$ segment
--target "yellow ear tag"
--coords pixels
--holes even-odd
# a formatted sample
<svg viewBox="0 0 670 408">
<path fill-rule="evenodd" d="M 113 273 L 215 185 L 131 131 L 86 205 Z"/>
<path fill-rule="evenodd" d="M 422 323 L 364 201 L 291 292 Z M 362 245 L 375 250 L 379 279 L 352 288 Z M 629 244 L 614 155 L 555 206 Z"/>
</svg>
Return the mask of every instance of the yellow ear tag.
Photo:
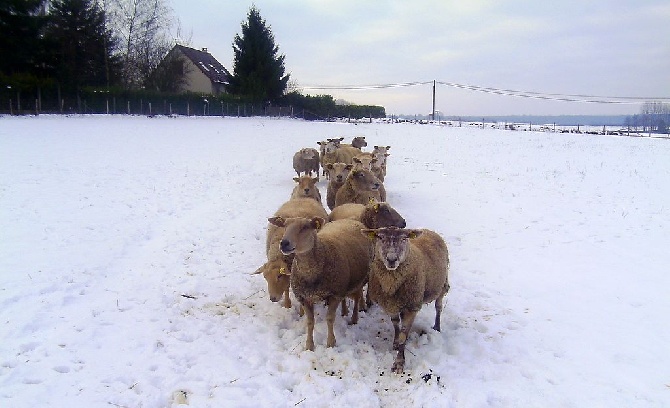
<svg viewBox="0 0 670 408">
<path fill-rule="evenodd" d="M 368 232 L 368 236 L 370 239 L 374 239 L 376 236 L 375 232 Z"/>
<path fill-rule="evenodd" d="M 290 275 L 286 272 L 286 268 L 282 267 L 280 267 L 279 272 L 280 275 Z"/>
<path fill-rule="evenodd" d="M 315 221 L 315 227 L 317 230 L 321 228 L 321 224 L 320 221 L 316 220 Z"/>
<path fill-rule="evenodd" d="M 413 232 L 411 233 L 407 236 L 411 239 L 413 239 L 417 237 L 417 234 Z"/>
</svg>

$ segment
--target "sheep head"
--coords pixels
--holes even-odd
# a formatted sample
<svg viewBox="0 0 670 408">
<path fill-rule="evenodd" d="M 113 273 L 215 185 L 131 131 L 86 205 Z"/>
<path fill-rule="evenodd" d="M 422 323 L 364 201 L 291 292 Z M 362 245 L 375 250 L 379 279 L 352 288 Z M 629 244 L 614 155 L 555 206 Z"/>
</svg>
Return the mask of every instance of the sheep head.
<svg viewBox="0 0 670 408">
<path fill-rule="evenodd" d="M 409 251 L 409 239 L 414 239 L 422 234 L 422 230 L 412 229 L 406 229 L 394 227 L 386 227 L 374 229 L 362 229 L 360 233 L 375 241 L 375 249 L 387 270 L 393 271 L 397 269 L 405 260 Z"/>
<path fill-rule="evenodd" d="M 310 219 L 299 217 L 283 219 L 280 226 L 285 227 L 284 234 L 280 242 L 280 251 L 285 255 L 304 253 L 312 249 L 315 244 L 317 231 L 321 229 L 325 222 L 324 218 L 318 217 L 314 217 Z"/>
<path fill-rule="evenodd" d="M 356 170 L 352 170 L 347 178 L 351 180 L 352 185 L 359 191 L 377 191 L 381 187 L 381 183 L 379 179 L 369 170 L 365 169 L 360 169 Z"/>
<path fill-rule="evenodd" d="M 367 228 L 375 228 L 390 227 L 392 226 L 400 228 L 406 228 L 406 221 L 391 205 L 385 202 L 378 202 L 372 198 L 366 206 L 361 220 Z"/>
<path fill-rule="evenodd" d="M 329 174 L 330 179 L 338 183 L 343 183 L 354 166 L 351 164 L 341 163 L 337 163 L 327 164 L 326 168 Z"/>
<path fill-rule="evenodd" d="M 253 274 L 262 274 L 266 281 L 268 286 L 268 292 L 270 296 L 270 300 L 273 302 L 277 302 L 281 300 L 282 296 L 288 289 L 290 285 L 290 270 L 289 268 L 283 259 L 277 259 L 267 262 L 257 269 Z"/>
</svg>

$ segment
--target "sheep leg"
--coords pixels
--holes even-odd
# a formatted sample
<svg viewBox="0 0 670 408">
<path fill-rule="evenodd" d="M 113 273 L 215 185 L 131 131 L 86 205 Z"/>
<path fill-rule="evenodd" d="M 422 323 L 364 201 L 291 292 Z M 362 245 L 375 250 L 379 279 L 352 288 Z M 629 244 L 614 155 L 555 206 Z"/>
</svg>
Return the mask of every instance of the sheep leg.
<svg viewBox="0 0 670 408">
<path fill-rule="evenodd" d="M 282 304 L 284 308 L 291 308 L 291 302 L 289 294 L 289 288 L 285 289 L 284 298 L 283 304 Z"/>
<path fill-rule="evenodd" d="M 360 289 L 354 296 L 354 304 L 352 316 L 351 321 L 348 323 L 351 325 L 357 324 L 358 320 L 359 314 L 360 301 L 362 296 L 362 289 Z"/>
<path fill-rule="evenodd" d="M 349 312 L 348 313 L 348 308 L 346 300 L 346 298 L 343 298 L 341 302 L 341 316 L 347 316 Z"/>
<path fill-rule="evenodd" d="M 448 283 L 445 283 L 443 290 L 438 296 L 435 302 L 435 308 L 436 312 L 435 319 L 435 323 L 433 329 L 437 331 L 441 331 L 440 326 L 441 313 L 443 308 L 443 301 L 444 297 L 448 291 L 449 287 Z"/>
<path fill-rule="evenodd" d="M 405 356 L 404 352 L 407 338 L 413 324 L 413 322 L 418 312 L 416 311 L 407 311 L 401 313 L 402 321 L 402 328 L 399 336 L 398 353 L 392 367 L 392 371 L 397 374 L 401 374 L 403 372 L 405 360 Z"/>
<path fill-rule="evenodd" d="M 391 319 L 394 329 L 393 350 L 398 350 L 399 343 L 400 323 L 400 316 L 401 315 L 397 314 L 391 317 Z"/>
<path fill-rule="evenodd" d="M 327 326 L 328 332 L 327 343 L 327 347 L 334 347 L 336 342 L 334 331 L 334 323 L 336 315 L 337 308 L 340 302 L 340 298 L 332 297 L 328 301 L 328 305 L 326 317 Z"/>
<path fill-rule="evenodd" d="M 313 338 L 314 322 L 314 304 L 305 300 L 302 304 L 307 316 L 306 326 L 307 330 L 306 350 L 314 351 L 314 342 Z"/>
</svg>

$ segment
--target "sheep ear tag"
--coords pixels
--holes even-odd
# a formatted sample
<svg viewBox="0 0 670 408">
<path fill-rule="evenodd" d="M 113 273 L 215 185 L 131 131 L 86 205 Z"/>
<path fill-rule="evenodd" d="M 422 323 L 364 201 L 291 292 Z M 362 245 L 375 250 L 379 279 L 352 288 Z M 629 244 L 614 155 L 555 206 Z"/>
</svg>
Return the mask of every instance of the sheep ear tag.
<svg viewBox="0 0 670 408">
<path fill-rule="evenodd" d="M 376 237 L 376 233 L 372 231 L 368 232 L 368 238 L 373 239 L 377 238 Z"/>
<path fill-rule="evenodd" d="M 285 267 L 280 267 L 279 270 L 279 274 L 281 275 L 290 276 L 290 272 L 287 271 Z"/>
<path fill-rule="evenodd" d="M 410 232 L 408 235 L 408 236 L 410 239 L 414 239 L 418 237 L 419 233 L 418 235 L 416 232 Z"/>
</svg>

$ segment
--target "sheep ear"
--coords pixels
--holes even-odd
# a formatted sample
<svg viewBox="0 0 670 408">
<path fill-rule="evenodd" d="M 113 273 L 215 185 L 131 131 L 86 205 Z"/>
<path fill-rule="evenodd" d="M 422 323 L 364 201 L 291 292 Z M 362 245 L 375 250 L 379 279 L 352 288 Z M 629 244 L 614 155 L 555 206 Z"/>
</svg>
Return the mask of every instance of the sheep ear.
<svg viewBox="0 0 670 408">
<path fill-rule="evenodd" d="M 353 167 L 353 165 L 351 164 L 347 164 L 345 167 L 346 170 L 351 170 Z"/>
<path fill-rule="evenodd" d="M 344 140 L 344 137 L 339 137 L 341 138 L 335 139 L 336 140 L 340 142 Z"/>
<path fill-rule="evenodd" d="M 362 163 L 360 159 L 356 157 L 355 156 L 352 160 L 353 162 L 361 164 L 359 163 Z"/>
<path fill-rule="evenodd" d="M 329 163 L 326 166 L 327 169 L 332 170 L 334 168 L 333 164 Z"/>
<path fill-rule="evenodd" d="M 274 216 L 276 217 L 272 217 L 268 218 L 268 222 L 276 226 L 280 227 L 284 227 L 285 225 L 285 219 L 280 216 Z"/>
<path fill-rule="evenodd" d="M 386 150 L 389 150 L 391 147 L 392 146 L 386 146 Z"/>
<path fill-rule="evenodd" d="M 293 179 L 295 182 L 299 182 L 300 179 L 298 177 L 294 177 Z"/>
<path fill-rule="evenodd" d="M 251 275 L 255 275 L 264 273 L 263 272 L 263 269 L 265 265 L 263 265 L 260 267 L 255 271 L 251 273 Z"/>
<path fill-rule="evenodd" d="M 312 177 L 312 181 L 315 183 L 316 183 L 320 180 L 319 179 L 318 177 L 314 177 L 313 179 Z"/>
<path fill-rule="evenodd" d="M 320 230 L 325 222 L 326 221 L 322 218 L 318 217 L 314 217 L 311 221 L 312 226 L 317 230 Z"/>
</svg>

